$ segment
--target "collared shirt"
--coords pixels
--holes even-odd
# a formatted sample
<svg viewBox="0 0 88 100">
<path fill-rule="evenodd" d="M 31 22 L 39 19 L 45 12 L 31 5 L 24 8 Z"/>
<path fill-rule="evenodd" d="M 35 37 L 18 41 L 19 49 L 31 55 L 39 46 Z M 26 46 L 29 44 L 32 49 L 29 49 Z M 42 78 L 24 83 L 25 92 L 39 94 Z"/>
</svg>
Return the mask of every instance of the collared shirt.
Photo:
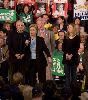
<svg viewBox="0 0 88 100">
<path fill-rule="evenodd" d="M 84 52 L 80 53 L 79 52 L 80 60 L 81 65 L 82 63 L 83 57 L 82 59 Z"/>
<path fill-rule="evenodd" d="M 32 39 L 31 40 L 30 48 L 31 52 L 31 59 L 36 59 L 36 38 Z"/>
</svg>

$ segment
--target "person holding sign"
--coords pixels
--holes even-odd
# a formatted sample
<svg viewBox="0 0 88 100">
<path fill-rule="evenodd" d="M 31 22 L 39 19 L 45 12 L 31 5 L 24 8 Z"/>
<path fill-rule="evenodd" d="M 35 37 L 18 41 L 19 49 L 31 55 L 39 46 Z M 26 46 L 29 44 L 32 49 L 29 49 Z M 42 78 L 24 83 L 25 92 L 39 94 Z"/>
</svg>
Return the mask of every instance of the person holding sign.
<svg viewBox="0 0 88 100">
<path fill-rule="evenodd" d="M 62 42 L 59 42 L 58 40 L 58 49 L 54 50 L 53 54 L 52 55 L 52 63 L 53 61 L 52 68 L 52 76 L 53 74 L 54 78 L 58 78 L 57 77 L 59 78 L 59 76 L 64 76 L 64 65 L 62 64 L 63 56 L 62 46 Z"/>
<path fill-rule="evenodd" d="M 20 13 L 19 18 L 20 20 L 24 22 L 26 27 L 25 26 L 25 31 L 28 32 L 28 29 L 29 25 L 33 23 L 33 14 L 31 10 L 31 7 L 27 4 L 25 4 L 23 8 L 23 12 Z"/>
<path fill-rule="evenodd" d="M 76 70 L 79 63 L 78 58 L 78 50 L 80 46 L 80 38 L 77 34 L 76 36 L 75 28 L 74 24 L 69 24 L 67 27 L 67 33 L 65 39 L 64 37 L 62 48 L 64 53 L 63 58 L 64 69 L 66 78 L 65 81 L 66 79 L 65 86 L 65 91 L 67 96 L 70 96 L 72 91 L 70 86 L 72 81 L 72 83 L 73 83 L 77 81 L 76 78 Z"/>
</svg>

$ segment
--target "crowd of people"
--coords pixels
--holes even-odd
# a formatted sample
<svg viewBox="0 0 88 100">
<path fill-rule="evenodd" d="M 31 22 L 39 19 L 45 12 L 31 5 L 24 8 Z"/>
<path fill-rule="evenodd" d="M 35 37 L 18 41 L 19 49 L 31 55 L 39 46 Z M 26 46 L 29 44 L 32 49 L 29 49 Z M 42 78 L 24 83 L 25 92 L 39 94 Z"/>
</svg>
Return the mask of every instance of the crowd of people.
<svg viewBox="0 0 88 100">
<path fill-rule="evenodd" d="M 73 23 L 68 23 L 66 18 L 63 17 L 65 16 L 58 16 L 58 17 L 54 23 L 52 21 L 47 14 L 44 14 L 35 18 L 34 15 L 34 10 L 27 4 L 25 4 L 22 9 L 18 9 L 17 14 L 17 18 L 16 22 L 12 23 L 9 22 L 11 21 L 0 22 L 0 99 L 3 100 L 11 99 L 12 100 L 68 100 L 68 97 L 71 97 L 71 100 L 80 100 L 79 96 L 81 92 L 81 89 L 77 82 L 77 73 L 83 73 L 86 78 L 85 79 L 84 91 L 88 91 L 88 39 L 87 35 L 88 36 L 87 32 L 85 32 L 85 27 L 81 25 L 81 19 L 78 17 L 74 18 Z M 51 70 L 53 63 L 53 55 L 57 55 L 57 58 L 61 57 L 61 64 L 63 64 L 59 67 L 63 67 L 65 76 L 64 90 L 62 94 L 65 95 L 61 97 L 57 85 L 54 80 L 59 75 L 53 75 Z M 4 5 L 3 8 L 5 9 L 9 9 L 9 5 Z"/>
</svg>

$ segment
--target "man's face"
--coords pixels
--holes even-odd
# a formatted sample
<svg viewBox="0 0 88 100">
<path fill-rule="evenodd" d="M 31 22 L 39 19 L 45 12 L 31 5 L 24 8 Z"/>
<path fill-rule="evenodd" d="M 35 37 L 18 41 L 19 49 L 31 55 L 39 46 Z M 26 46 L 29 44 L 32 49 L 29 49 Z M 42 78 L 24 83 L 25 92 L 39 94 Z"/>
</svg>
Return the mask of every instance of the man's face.
<svg viewBox="0 0 88 100">
<path fill-rule="evenodd" d="M 59 43 L 58 46 L 58 50 L 61 51 L 62 51 L 62 43 Z"/>
<path fill-rule="evenodd" d="M 56 33 L 58 32 L 58 28 L 56 27 L 57 26 L 53 27 L 53 32 Z"/>
<path fill-rule="evenodd" d="M 3 33 L 3 31 L 0 31 L 0 38 L 5 38 L 6 34 Z"/>
<path fill-rule="evenodd" d="M 3 44 L 4 46 L 4 41 L 1 37 L 0 39 L 0 48 Z"/>
<path fill-rule="evenodd" d="M 64 32 L 59 32 L 59 36 L 60 40 L 63 40 L 64 38 Z"/>
<path fill-rule="evenodd" d="M 4 4 L 3 2 L 5 8 L 9 8 L 9 0 L 4 0 Z"/>
<path fill-rule="evenodd" d="M 43 18 L 46 24 L 48 22 L 49 18 L 47 15 L 43 15 Z"/>
<path fill-rule="evenodd" d="M 15 23 L 17 24 L 16 25 L 17 31 L 22 32 L 20 31 L 24 31 L 25 27 L 23 22 L 19 21 Z"/>
</svg>

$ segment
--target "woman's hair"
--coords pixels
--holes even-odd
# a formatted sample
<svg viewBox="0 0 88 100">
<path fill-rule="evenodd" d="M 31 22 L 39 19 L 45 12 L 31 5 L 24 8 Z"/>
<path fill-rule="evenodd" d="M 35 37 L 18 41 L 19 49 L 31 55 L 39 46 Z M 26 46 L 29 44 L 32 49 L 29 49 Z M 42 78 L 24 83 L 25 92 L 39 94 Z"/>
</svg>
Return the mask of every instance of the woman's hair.
<svg viewBox="0 0 88 100">
<path fill-rule="evenodd" d="M 24 13 L 24 8 L 27 6 L 29 10 L 28 12 L 32 11 L 31 10 L 31 7 L 27 4 L 26 3 L 23 7 L 23 11 Z"/>
<path fill-rule="evenodd" d="M 6 26 L 6 25 L 10 25 L 11 28 L 11 23 L 10 22 L 6 22 L 3 24 L 3 28 L 7 27 Z"/>
<path fill-rule="evenodd" d="M 74 22 L 75 25 L 75 20 L 78 19 L 80 20 L 80 26 L 81 24 L 81 18 L 79 17 L 75 17 L 73 22 Z"/>
<path fill-rule="evenodd" d="M 67 28 L 70 24 L 73 28 L 73 32 L 72 33 L 74 37 L 76 34 L 75 24 L 71 23 L 67 25 Z M 69 33 L 67 29 L 66 37 L 69 37 L 70 33 L 70 31 Z"/>
<path fill-rule="evenodd" d="M 23 75 L 19 72 L 18 72 L 14 74 L 13 77 L 13 82 L 14 84 L 18 84 L 22 83 L 23 79 Z"/>
<path fill-rule="evenodd" d="M 36 24 L 32 24 L 29 26 L 29 30 L 31 27 L 34 27 L 37 31 L 38 29 Z"/>
<path fill-rule="evenodd" d="M 23 89 L 23 92 L 24 100 L 32 100 L 32 87 L 28 86 L 24 86 L 26 87 Z"/>
<path fill-rule="evenodd" d="M 66 20 L 65 20 L 64 16 L 58 16 L 57 21 L 59 17 L 60 18 L 62 19 L 64 24 L 66 24 Z"/>
</svg>

